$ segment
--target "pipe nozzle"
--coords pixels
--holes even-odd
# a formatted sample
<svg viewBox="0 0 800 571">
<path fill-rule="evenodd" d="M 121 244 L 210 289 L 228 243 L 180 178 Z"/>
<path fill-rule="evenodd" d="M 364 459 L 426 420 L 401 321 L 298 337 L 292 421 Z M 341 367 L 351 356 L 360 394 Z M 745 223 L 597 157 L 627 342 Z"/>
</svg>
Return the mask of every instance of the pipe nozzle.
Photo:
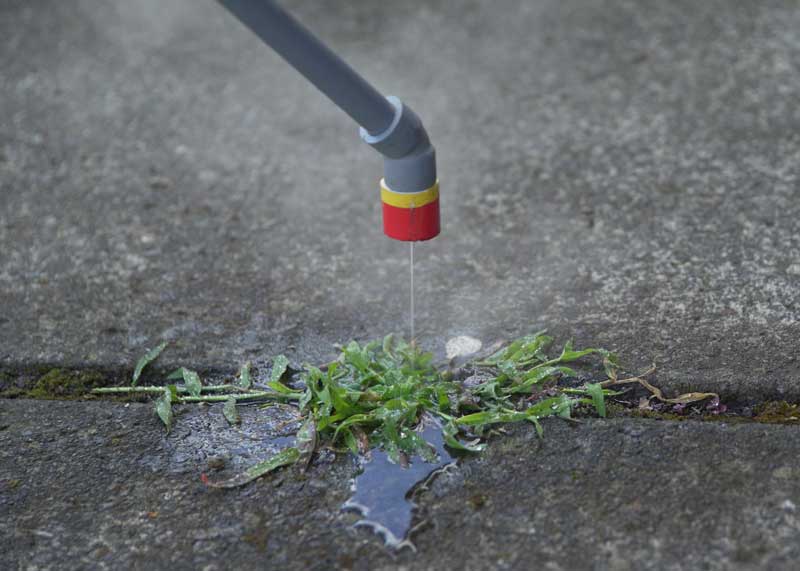
<svg viewBox="0 0 800 571">
<path fill-rule="evenodd" d="M 384 156 L 384 177 L 381 182 L 381 194 L 383 205 L 384 233 L 391 238 L 404 241 L 418 241 L 432 239 L 440 233 L 439 200 L 439 186 L 437 175 L 435 150 L 418 116 L 397 98 L 391 96 L 387 98 L 395 108 L 395 116 L 390 126 L 382 133 L 372 135 L 362 128 L 361 138 Z"/>
</svg>

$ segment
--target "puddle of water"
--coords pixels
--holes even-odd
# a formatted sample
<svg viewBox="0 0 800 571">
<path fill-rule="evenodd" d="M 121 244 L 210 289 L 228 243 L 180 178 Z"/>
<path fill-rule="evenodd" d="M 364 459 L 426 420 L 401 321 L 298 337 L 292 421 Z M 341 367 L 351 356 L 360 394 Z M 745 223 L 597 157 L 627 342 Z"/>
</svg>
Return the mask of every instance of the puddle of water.
<svg viewBox="0 0 800 571">
<path fill-rule="evenodd" d="M 163 444 L 167 451 L 166 465 L 156 469 L 177 473 L 195 472 L 199 466 L 214 470 L 214 480 L 223 480 L 233 477 L 284 448 L 295 444 L 297 424 L 292 422 L 295 417 L 280 410 L 268 414 L 258 409 L 246 407 L 241 410 L 242 424 L 236 427 L 229 426 L 222 415 L 219 406 L 207 409 L 186 411 Z M 432 446 L 437 455 L 436 461 L 428 463 L 416 456 L 410 459 L 407 468 L 391 462 L 385 452 L 379 449 L 372 449 L 370 459 L 360 458 L 360 470 L 352 482 L 352 496 L 341 509 L 357 512 L 361 517 L 355 525 L 369 528 L 382 537 L 387 546 L 394 549 L 412 545 L 408 538 L 417 506 L 413 501 L 414 491 L 437 472 L 456 462 L 445 446 L 440 427 L 433 419 L 428 419 L 420 435 Z"/>
<path fill-rule="evenodd" d="M 391 462 L 384 450 L 372 449 L 370 460 L 361 459 L 361 471 L 355 478 L 352 485 L 353 495 L 341 508 L 359 513 L 362 517 L 355 525 L 369 528 L 382 537 L 387 546 L 397 548 L 410 544 L 408 536 L 416 506 L 411 497 L 415 488 L 433 474 L 454 463 L 455 459 L 445 448 L 440 426 L 431 423 L 422 432 L 422 437 L 434 447 L 439 459 L 431 464 L 418 457 L 411 458 L 408 469 Z"/>
</svg>

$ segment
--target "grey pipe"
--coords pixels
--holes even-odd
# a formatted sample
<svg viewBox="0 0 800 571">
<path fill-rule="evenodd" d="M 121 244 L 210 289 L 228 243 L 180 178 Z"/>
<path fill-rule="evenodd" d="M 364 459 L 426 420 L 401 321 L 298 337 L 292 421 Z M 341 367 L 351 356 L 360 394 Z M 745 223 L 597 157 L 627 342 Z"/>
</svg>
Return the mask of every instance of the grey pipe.
<svg viewBox="0 0 800 571">
<path fill-rule="evenodd" d="M 385 98 L 363 78 L 286 11 L 271 0 L 217 0 L 361 126 L 361 138 L 385 156 L 384 171 L 386 185 L 398 192 L 417 192 L 433 186 L 436 180 L 435 152 L 420 120 L 412 110 L 394 97 Z"/>
</svg>

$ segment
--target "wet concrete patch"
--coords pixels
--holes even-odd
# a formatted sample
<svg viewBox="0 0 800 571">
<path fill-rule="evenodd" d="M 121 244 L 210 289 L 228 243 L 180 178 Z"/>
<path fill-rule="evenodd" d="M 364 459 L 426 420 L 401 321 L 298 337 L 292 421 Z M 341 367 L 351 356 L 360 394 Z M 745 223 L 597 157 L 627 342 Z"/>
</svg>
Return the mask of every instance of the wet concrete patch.
<svg viewBox="0 0 800 571">
<path fill-rule="evenodd" d="M 413 538 L 418 551 L 389 552 L 377 536 L 351 528 L 359 517 L 339 510 L 348 497 L 355 468 L 350 459 L 322 454 L 306 474 L 290 469 L 272 474 L 237 490 L 210 490 L 201 484 L 197 473 L 176 471 L 175 449 L 148 405 L 89 402 L 0 401 L 0 477 L 0 567 L 12 569 L 34 567 L 42 569 L 125 568 L 223 569 L 232 567 L 342 569 L 529 569 L 531 560 L 553 569 L 599 568 L 660 569 L 693 566 L 711 569 L 793 569 L 800 554 L 800 479 L 800 446 L 795 426 L 656 421 L 627 419 L 589 420 L 575 426 L 556 420 L 544 422 L 545 439 L 539 440 L 532 428 L 518 427 L 492 439 L 485 453 L 441 474 L 415 496 L 420 531 Z M 178 419 L 196 427 L 190 416 L 208 414 L 194 409 Z"/>
<path fill-rule="evenodd" d="M 273 406 L 262 409 L 260 405 L 240 406 L 239 411 L 242 421 L 240 425 L 231 426 L 222 414 L 222 403 L 211 406 L 184 405 L 178 409 L 173 429 L 164 442 L 164 447 L 170 458 L 168 470 L 174 473 L 195 473 L 199 470 L 215 472 L 218 478 L 230 477 L 257 463 L 266 459 L 280 450 L 294 444 L 296 432 L 299 426 L 295 410 L 289 407 Z"/>
</svg>

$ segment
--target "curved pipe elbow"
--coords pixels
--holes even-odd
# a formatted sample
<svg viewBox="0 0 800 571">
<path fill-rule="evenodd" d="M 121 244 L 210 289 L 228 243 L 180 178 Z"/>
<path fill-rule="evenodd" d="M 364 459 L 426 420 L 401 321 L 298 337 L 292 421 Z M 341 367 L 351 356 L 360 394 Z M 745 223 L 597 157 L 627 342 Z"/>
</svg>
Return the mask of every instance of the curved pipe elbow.
<svg viewBox="0 0 800 571">
<path fill-rule="evenodd" d="M 384 178 L 381 182 L 381 198 L 383 205 L 384 233 L 393 239 L 412 242 L 432 239 L 440 233 L 440 213 L 435 151 L 419 117 L 396 97 L 387 97 L 395 109 L 394 119 L 387 129 L 377 135 L 372 135 L 362 128 L 361 137 L 384 156 Z"/>
<path fill-rule="evenodd" d="M 384 178 L 386 186 L 396 192 L 406 193 L 419 192 L 432 187 L 436 184 L 437 176 L 435 150 L 420 119 L 412 109 L 393 96 L 387 98 L 395 108 L 395 116 L 390 126 L 384 131 L 376 135 L 372 135 L 362 128 L 361 138 L 384 156 Z"/>
</svg>

